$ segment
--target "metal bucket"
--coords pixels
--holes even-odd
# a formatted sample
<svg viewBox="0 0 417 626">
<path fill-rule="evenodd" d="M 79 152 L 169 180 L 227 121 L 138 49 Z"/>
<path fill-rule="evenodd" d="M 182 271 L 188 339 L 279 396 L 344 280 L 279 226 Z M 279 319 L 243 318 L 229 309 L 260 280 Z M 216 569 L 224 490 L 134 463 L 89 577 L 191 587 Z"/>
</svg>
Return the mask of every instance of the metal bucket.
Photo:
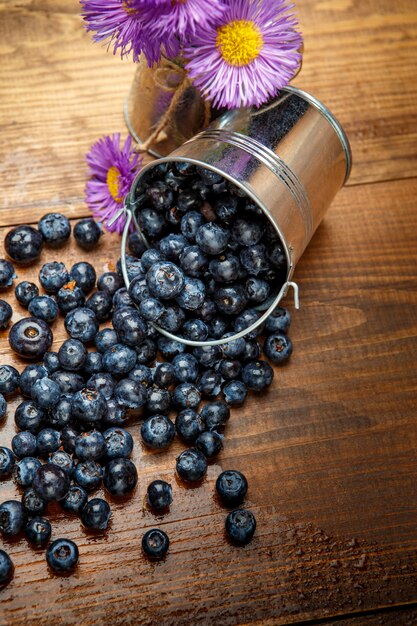
<svg viewBox="0 0 417 626">
<path fill-rule="evenodd" d="M 291 280 L 296 265 L 336 194 L 348 179 L 351 168 L 351 153 L 348 140 L 341 126 L 328 109 L 313 96 L 294 87 L 286 87 L 278 97 L 260 109 L 241 109 L 225 113 L 207 128 L 170 154 L 147 165 L 136 177 L 125 205 L 128 219 L 122 243 L 122 266 L 125 282 L 129 285 L 125 261 L 128 231 L 132 218 L 140 231 L 135 215 L 144 177 L 153 168 L 163 163 L 188 162 L 207 168 L 220 174 L 242 190 L 259 206 L 272 223 L 279 236 L 287 258 L 287 278 L 280 291 L 269 300 L 267 309 L 254 325 L 232 336 L 213 341 L 195 342 L 174 335 L 155 325 L 162 334 L 190 346 L 219 345 L 250 333 L 263 323 L 287 293 L 290 286 L 294 288 L 296 309 L 298 306 L 298 286 Z"/>
</svg>

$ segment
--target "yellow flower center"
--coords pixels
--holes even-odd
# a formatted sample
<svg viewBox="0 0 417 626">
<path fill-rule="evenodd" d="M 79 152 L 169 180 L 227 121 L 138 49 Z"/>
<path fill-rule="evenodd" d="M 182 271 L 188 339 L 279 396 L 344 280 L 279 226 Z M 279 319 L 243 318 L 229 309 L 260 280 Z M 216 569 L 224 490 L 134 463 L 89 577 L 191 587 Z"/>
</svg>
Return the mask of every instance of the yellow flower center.
<svg viewBox="0 0 417 626">
<path fill-rule="evenodd" d="M 261 31 L 254 22 L 246 20 L 236 20 L 219 27 L 216 44 L 219 49 L 224 60 L 230 65 L 239 67 L 248 65 L 258 57 L 264 43 Z"/>
<path fill-rule="evenodd" d="M 108 169 L 106 180 L 109 191 L 113 199 L 118 203 L 122 203 L 122 199 L 119 194 L 120 194 L 119 189 L 119 181 L 121 174 L 119 170 L 116 166 L 112 166 Z"/>
<path fill-rule="evenodd" d="M 132 6 L 131 5 L 131 0 L 125 0 L 127 1 L 122 2 L 122 6 L 126 13 L 131 16 L 136 15 L 137 15 L 139 11 Z"/>
</svg>

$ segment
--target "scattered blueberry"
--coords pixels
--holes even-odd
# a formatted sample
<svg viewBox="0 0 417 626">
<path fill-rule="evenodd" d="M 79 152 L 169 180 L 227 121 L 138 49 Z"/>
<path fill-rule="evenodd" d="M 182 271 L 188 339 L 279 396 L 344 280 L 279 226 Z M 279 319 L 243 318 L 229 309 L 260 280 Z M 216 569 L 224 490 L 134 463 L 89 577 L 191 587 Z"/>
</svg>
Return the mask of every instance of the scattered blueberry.
<svg viewBox="0 0 417 626">
<path fill-rule="evenodd" d="M 58 353 L 58 358 L 60 365 L 64 370 L 71 371 L 78 371 L 82 369 L 85 363 L 88 353 L 86 347 L 82 342 L 76 339 L 68 339 L 60 346 Z"/>
<path fill-rule="evenodd" d="M 59 309 L 62 313 L 66 314 L 75 309 L 79 308 L 84 307 L 85 303 L 85 296 L 82 290 L 77 286 L 75 281 L 73 280 L 68 282 L 60 288 L 58 292 L 56 297 L 57 304 Z"/>
<path fill-rule="evenodd" d="M 216 430 L 221 427 L 225 425 L 230 416 L 230 410 L 227 404 L 222 401 L 216 401 L 212 402 L 209 402 L 205 404 L 201 411 L 201 416 L 205 422 L 207 430 Z"/>
<path fill-rule="evenodd" d="M 9 257 L 15 262 L 22 265 L 26 265 L 30 264 L 40 256 L 43 245 L 43 238 L 40 232 L 31 226 L 26 225 L 22 225 L 14 228 L 8 232 L 5 238 L 4 245 L 6 251 Z"/>
<path fill-rule="evenodd" d="M 70 337 L 77 339 L 85 343 L 93 341 L 99 329 L 98 321 L 93 311 L 85 307 L 83 307 L 74 309 L 67 314 L 64 321 L 65 327 Z"/>
<path fill-rule="evenodd" d="M 49 375 L 57 371 L 61 368 L 57 352 L 49 351 L 44 354 L 43 359 L 43 365 Z"/>
<path fill-rule="evenodd" d="M 33 399 L 39 407 L 46 409 L 52 408 L 58 404 L 61 394 L 61 389 L 58 383 L 49 378 L 45 377 L 35 381 L 32 387 L 31 395 Z"/>
<path fill-rule="evenodd" d="M 4 259 L 0 259 L 0 290 L 6 289 L 12 286 L 14 280 L 16 276 L 14 268 L 12 264 L 9 260 Z"/>
<path fill-rule="evenodd" d="M 229 513 L 226 519 L 226 534 L 230 540 L 238 545 L 245 545 L 251 541 L 256 529 L 256 519 L 251 511 L 242 509 L 238 509 Z"/>
<path fill-rule="evenodd" d="M 19 534 L 22 529 L 23 529 L 26 522 L 27 516 L 26 512 L 21 502 L 13 500 L 4 501 L 0 506 L 0 530 L 5 537 L 13 537 Z"/>
<path fill-rule="evenodd" d="M 105 442 L 105 454 L 108 460 L 109 459 L 128 458 L 131 454 L 134 444 L 132 436 L 126 429 L 119 427 L 113 427 L 104 431 L 103 435 Z"/>
<path fill-rule="evenodd" d="M 57 247 L 61 246 L 69 239 L 71 232 L 71 228 L 69 220 L 63 215 L 59 213 L 48 213 L 39 220 L 38 229 L 46 243 L 52 246 Z"/>
<path fill-rule="evenodd" d="M 31 457 L 35 455 L 37 450 L 37 440 L 36 436 L 32 433 L 28 431 L 22 431 L 13 436 L 11 444 L 14 453 L 18 458 L 22 459 L 25 457 Z"/>
<path fill-rule="evenodd" d="M 206 431 L 199 435 L 195 442 L 196 449 L 203 453 L 205 457 L 209 459 L 213 458 L 219 454 L 223 447 L 223 440 L 221 436 L 216 432 Z"/>
<path fill-rule="evenodd" d="M 49 349 L 53 340 L 53 334 L 47 323 L 40 319 L 33 317 L 28 317 L 20 320 L 13 325 L 9 334 L 9 344 L 13 351 L 25 358 L 32 359 L 41 358 Z"/>
<path fill-rule="evenodd" d="M 13 366 L 9 365 L 0 365 L 0 393 L 7 397 L 12 394 L 18 389 L 20 382 L 20 376 L 18 371 Z"/>
<path fill-rule="evenodd" d="M 57 318 L 59 310 L 56 300 L 52 297 L 47 295 L 40 295 L 33 298 L 29 304 L 28 309 L 29 313 L 35 318 L 42 320 L 49 324 L 53 322 Z"/>
<path fill-rule="evenodd" d="M 174 425 L 170 419 L 163 415 L 154 415 L 150 417 L 142 424 L 141 431 L 142 438 L 145 444 L 150 448 L 159 450 L 167 448 L 173 441 L 175 434 L 175 429 Z"/>
<path fill-rule="evenodd" d="M 46 458 L 51 454 L 55 452 L 59 449 L 60 445 L 60 432 L 52 428 L 43 428 L 38 434 L 36 438 L 36 442 L 37 450 L 39 456 Z"/>
<path fill-rule="evenodd" d="M 106 443 L 103 434 L 95 429 L 81 434 L 75 439 L 75 454 L 80 461 L 93 460 L 98 460 L 103 456 L 106 450 Z"/>
<path fill-rule="evenodd" d="M 65 496 L 60 502 L 62 509 L 67 513 L 75 515 L 79 515 L 87 503 L 88 499 L 88 495 L 86 491 L 78 485 L 72 485 Z"/>
<path fill-rule="evenodd" d="M 205 431 L 205 423 L 202 417 L 197 412 L 192 409 L 185 409 L 178 414 L 175 421 L 175 427 L 178 434 L 182 439 L 188 443 L 194 443 L 198 436 Z"/>
<path fill-rule="evenodd" d="M 98 332 L 95 338 L 95 345 L 98 352 L 104 354 L 107 350 L 115 345 L 119 342 L 117 334 L 113 329 L 108 328 L 104 328 Z"/>
<path fill-rule="evenodd" d="M 68 273 L 64 263 L 56 261 L 46 263 L 42 266 L 39 272 L 39 280 L 42 286 L 48 294 L 49 293 L 56 294 L 68 281 Z"/>
<path fill-rule="evenodd" d="M 50 523 L 47 519 L 40 517 L 32 517 L 27 523 L 25 529 L 25 534 L 27 539 L 29 543 L 36 547 L 45 547 L 49 541 L 52 532 L 52 528 Z"/>
<path fill-rule="evenodd" d="M 37 516 L 42 515 L 46 508 L 46 503 L 32 487 L 28 487 L 23 493 L 21 501 L 26 511 L 29 516 Z"/>
<path fill-rule="evenodd" d="M 87 461 L 79 462 L 76 466 L 73 473 L 73 477 L 76 483 L 87 491 L 89 492 L 95 490 L 100 484 L 102 479 L 103 473 L 102 467 L 95 461 Z"/>
<path fill-rule="evenodd" d="M 32 484 L 35 474 L 39 467 L 41 467 L 41 463 L 38 458 L 32 457 L 25 457 L 18 461 L 15 465 L 13 469 L 13 477 L 16 483 L 20 486 L 24 488 L 28 487 Z"/>
<path fill-rule="evenodd" d="M 84 423 L 96 423 L 102 420 L 106 412 L 106 400 L 103 394 L 99 391 L 86 388 L 74 394 L 71 406 L 71 412 L 73 417 Z"/>
<path fill-rule="evenodd" d="M 103 478 L 104 485 L 108 492 L 115 496 L 124 496 L 132 492 L 136 485 L 138 480 L 138 476 L 136 467 L 130 459 L 124 458 L 114 458 L 105 466 Z"/>
<path fill-rule="evenodd" d="M 5 301 L 0 299 L 0 329 L 6 329 L 12 317 L 13 312 L 12 308 L 9 303 Z"/>
<path fill-rule="evenodd" d="M 274 310 L 269 316 L 265 324 L 265 330 L 269 333 L 286 333 L 289 329 L 291 322 L 291 318 L 290 313 L 287 309 L 278 306 Z"/>
<path fill-rule="evenodd" d="M 266 356 L 275 363 L 280 364 L 288 360 L 292 353 L 293 349 L 292 343 L 288 336 L 282 333 L 275 333 L 266 337 L 263 348 Z"/>
<path fill-rule="evenodd" d="M 195 483 L 201 481 L 205 475 L 207 470 L 207 460 L 203 453 L 193 448 L 186 449 L 176 458 L 176 469 L 181 479 L 187 482 Z"/>
<path fill-rule="evenodd" d="M 1 588 L 7 585 L 13 577 L 14 569 L 13 563 L 9 556 L 5 551 L 0 549 L 0 588 Z"/>
<path fill-rule="evenodd" d="M 9 448 L 1 446 L 0 449 L 0 480 L 7 478 L 11 475 L 15 462 L 15 460 L 12 452 Z"/>
<path fill-rule="evenodd" d="M 86 294 L 90 292 L 95 286 L 97 277 L 96 272 L 93 266 L 89 263 L 85 261 L 81 261 L 74 264 L 71 269 L 69 275 L 71 281 L 75 281 L 76 286 L 82 290 Z"/>
<path fill-rule="evenodd" d="M 57 574 L 66 573 L 74 569 L 78 562 L 79 556 L 78 546 L 72 540 L 61 538 L 56 540 L 49 545 L 46 552 L 46 560 L 51 569 Z"/>
<path fill-rule="evenodd" d="M 176 406 L 181 409 L 192 408 L 197 408 L 201 401 L 201 394 L 197 386 L 190 383 L 182 383 L 175 388 L 173 395 L 173 401 Z"/>
<path fill-rule="evenodd" d="M 245 476 L 240 472 L 236 470 L 226 470 L 219 475 L 216 482 L 216 490 L 223 503 L 228 506 L 233 507 L 237 506 L 242 503 L 246 495 L 248 488 L 248 484 Z"/>
<path fill-rule="evenodd" d="M 272 367 L 265 361 L 259 360 L 250 362 L 244 366 L 242 373 L 242 379 L 248 388 L 254 391 L 262 391 L 272 383 L 274 373 Z"/>
<path fill-rule="evenodd" d="M 66 494 L 70 485 L 70 480 L 68 474 L 61 468 L 56 465 L 49 463 L 47 463 L 36 470 L 33 482 L 33 487 L 44 501 L 60 501 Z"/>
<path fill-rule="evenodd" d="M 120 406 L 133 411 L 136 411 L 142 408 L 146 402 L 147 396 L 145 387 L 134 380 L 128 378 L 120 381 L 115 388 L 114 394 L 114 398 Z"/>
<path fill-rule="evenodd" d="M 19 303 L 26 308 L 27 308 L 31 300 L 35 297 L 39 295 L 39 291 L 38 287 L 34 283 L 27 281 L 22 282 L 18 283 L 15 289 L 15 296 Z"/>
<path fill-rule="evenodd" d="M 96 530 L 104 530 L 107 528 L 111 515 L 111 510 L 109 504 L 104 500 L 100 498 L 94 498 L 89 500 L 82 510 L 80 515 L 82 523 L 86 528 Z"/>
<path fill-rule="evenodd" d="M 137 357 L 135 350 L 122 344 L 117 344 L 106 350 L 103 356 L 103 366 L 104 370 L 116 376 L 120 376 L 126 374 L 132 370 L 136 363 Z"/>
<path fill-rule="evenodd" d="M 241 406 L 244 402 L 246 398 L 248 390 L 247 386 L 243 382 L 239 380 L 232 380 L 225 384 L 222 391 L 223 391 L 224 398 L 227 404 L 231 406 Z"/>
<path fill-rule="evenodd" d="M 0 394 L 0 422 L 5 417 L 7 409 L 7 402 L 3 395 L 4 394 Z"/>
<path fill-rule="evenodd" d="M 154 559 L 159 559 L 164 558 L 169 548 L 169 539 L 166 533 L 161 530 L 157 529 L 152 529 L 147 531 L 144 535 L 142 539 L 142 548 L 147 557 Z"/>
<path fill-rule="evenodd" d="M 65 471 L 71 476 L 74 467 L 74 463 L 73 459 L 70 454 L 64 451 L 59 449 L 51 454 L 50 459 L 50 464 L 56 465 Z"/>
<path fill-rule="evenodd" d="M 147 491 L 147 502 L 150 508 L 158 512 L 165 511 L 169 507 L 172 502 L 173 498 L 172 493 L 172 488 L 170 484 L 162 480 L 156 480 L 149 484 Z"/>
<path fill-rule="evenodd" d="M 73 232 L 74 238 L 79 246 L 87 250 L 92 249 L 98 243 L 101 236 L 103 234 L 101 226 L 91 218 L 87 218 L 79 221 L 75 224 Z"/>
<path fill-rule="evenodd" d="M 184 275 L 182 270 L 172 262 L 162 261 L 153 264 L 148 271 L 146 277 L 147 285 L 151 294 L 156 298 L 169 299 L 175 298 L 182 291 L 184 284 Z"/>
</svg>

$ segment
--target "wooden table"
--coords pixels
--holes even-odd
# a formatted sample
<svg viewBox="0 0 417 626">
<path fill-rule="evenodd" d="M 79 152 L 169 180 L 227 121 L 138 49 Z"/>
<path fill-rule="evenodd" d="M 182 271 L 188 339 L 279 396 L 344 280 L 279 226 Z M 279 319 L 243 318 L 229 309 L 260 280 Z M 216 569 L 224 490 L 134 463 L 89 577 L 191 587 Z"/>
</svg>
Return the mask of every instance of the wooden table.
<svg viewBox="0 0 417 626">
<path fill-rule="evenodd" d="M 250 398 L 243 409 L 234 411 L 227 429 L 225 448 L 200 489 L 187 489 L 174 478 L 173 464 L 182 444 L 178 443 L 162 456 L 142 449 L 137 424 L 132 426 L 140 478 L 135 496 L 123 504 L 115 503 L 110 531 L 99 537 L 84 532 L 77 520 L 65 518 L 57 508 L 50 510 L 54 537 L 66 536 L 78 541 L 81 557 L 77 573 L 67 578 L 53 577 L 47 570 L 43 552 L 29 549 L 24 539 L 3 543 L 17 565 L 14 581 L 0 593 L 0 624 L 246 624 L 340 623 L 345 625 L 408 624 L 417 622 L 417 410 L 417 176 L 417 6 L 415 0 L 299 0 L 298 7 L 305 40 L 304 67 L 295 83 L 324 101 L 341 121 L 352 143 L 354 165 L 350 181 L 339 194 L 295 272 L 301 288 L 301 311 L 293 314 L 292 337 L 296 349 L 288 367 L 278 368 L 271 392 Z M 11 224 L 33 223 L 48 210 L 64 211 L 71 219 L 88 214 L 82 197 L 86 174 L 83 156 L 93 141 L 103 134 L 124 130 L 122 107 L 135 68 L 93 45 L 83 30 L 77 0 L 10 0 L 0 3 L 1 106 L 1 180 L 0 243 Z M 239 549 L 227 545 L 223 535 L 225 512 L 213 496 L 215 478 L 226 467 L 244 471 L 250 484 L 248 503 L 258 518 L 257 535 L 249 546 Z M 175 500 L 169 515 L 158 520 L 142 506 L 147 484 L 157 476 L 174 483 Z M 166 562 L 151 565 L 141 556 L 140 541 L 144 530 L 157 524 L 170 534 L 172 545 Z M 108 235 L 92 257 L 99 271 L 114 267 L 119 241 Z M 12 401 L 6 421 L 0 426 L 0 443 L 8 445 L 14 432 L 13 407 L 18 401 Z M 9 352 L 6 332 L 0 334 L 0 361 L 22 364 Z M 68 265 L 84 256 L 74 245 L 58 253 Z M 0 485 L 1 500 L 18 495 L 11 481 Z M 56 347 L 65 336 L 61 320 L 54 328 Z M 18 271 L 20 277 L 35 277 L 40 266 Z M 15 305 L 14 321 L 25 313 Z"/>
</svg>

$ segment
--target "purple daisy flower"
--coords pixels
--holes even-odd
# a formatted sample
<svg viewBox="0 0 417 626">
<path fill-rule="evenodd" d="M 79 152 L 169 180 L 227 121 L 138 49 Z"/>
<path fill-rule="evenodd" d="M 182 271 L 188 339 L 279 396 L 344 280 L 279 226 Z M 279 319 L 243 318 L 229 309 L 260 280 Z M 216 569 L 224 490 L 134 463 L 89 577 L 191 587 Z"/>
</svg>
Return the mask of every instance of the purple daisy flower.
<svg viewBox="0 0 417 626">
<path fill-rule="evenodd" d="M 125 215 L 123 214 L 110 226 L 109 222 L 122 207 L 124 198 L 129 191 L 134 178 L 141 166 L 142 158 L 132 150 L 132 140 L 129 135 L 121 149 L 120 144 L 121 137 L 118 133 L 111 136 L 106 136 L 97 141 L 91 148 L 86 157 L 91 177 L 86 184 L 86 202 L 95 217 L 111 232 L 117 231 L 121 235 L 125 224 Z"/>
<path fill-rule="evenodd" d="M 222 17 L 226 9 L 224 0 L 157 0 L 158 14 L 158 18 L 155 22 L 156 31 L 160 33 L 164 36 L 174 33 L 182 39 L 186 39 L 189 35 L 194 33 L 198 27 L 204 29 Z M 155 0 L 135 0 L 141 2 L 151 10 L 155 8 Z"/>
<path fill-rule="evenodd" d="M 237 108 L 241 106 L 260 106 L 287 84 L 298 69 L 301 59 L 302 35 L 294 29 L 299 25 L 290 10 L 294 7 L 285 0 L 228 0 L 226 13 L 212 25 L 204 28 L 198 27 L 195 34 L 185 47 L 186 67 L 193 82 L 216 107 Z"/>
</svg>

